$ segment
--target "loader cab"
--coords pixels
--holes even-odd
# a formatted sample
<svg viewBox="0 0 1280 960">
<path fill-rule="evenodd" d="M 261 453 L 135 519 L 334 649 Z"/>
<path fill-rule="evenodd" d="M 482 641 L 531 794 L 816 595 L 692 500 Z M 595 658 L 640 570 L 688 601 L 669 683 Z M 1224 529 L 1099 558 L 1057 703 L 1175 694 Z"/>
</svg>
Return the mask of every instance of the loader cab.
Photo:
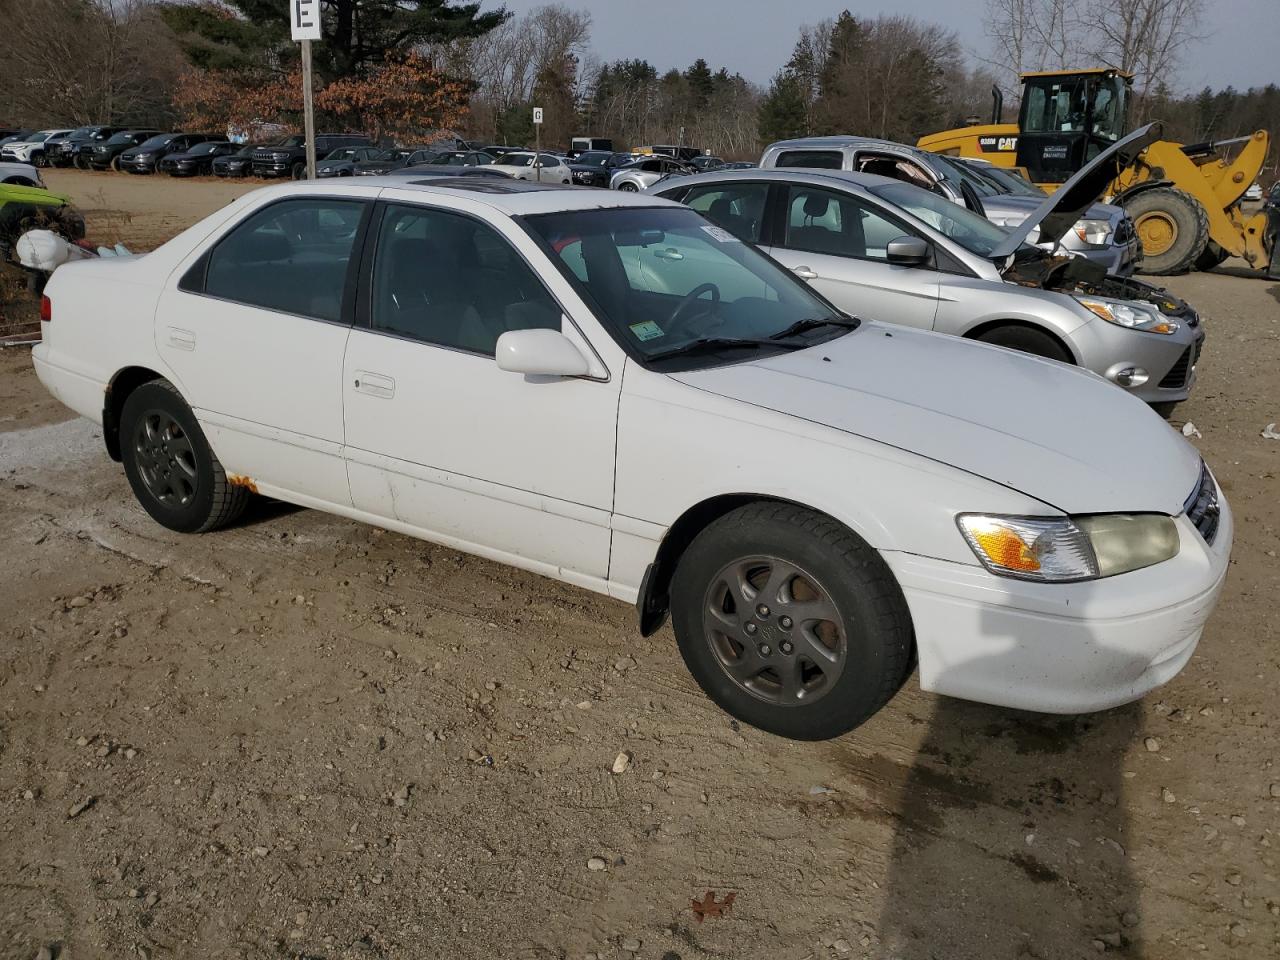
<svg viewBox="0 0 1280 960">
<path fill-rule="evenodd" d="M 1034 183 L 1061 184 L 1125 133 L 1132 75 L 1113 69 L 1024 74 L 1017 149 L 1017 165 L 1028 170 Z"/>
</svg>

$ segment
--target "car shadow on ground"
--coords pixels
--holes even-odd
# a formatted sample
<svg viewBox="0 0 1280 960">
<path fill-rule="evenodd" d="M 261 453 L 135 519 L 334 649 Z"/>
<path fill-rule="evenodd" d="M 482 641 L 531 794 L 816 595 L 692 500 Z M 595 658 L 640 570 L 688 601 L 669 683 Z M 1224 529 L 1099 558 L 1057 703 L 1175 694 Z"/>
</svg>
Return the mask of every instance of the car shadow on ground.
<svg viewBox="0 0 1280 960">
<path fill-rule="evenodd" d="M 1135 705 L 1088 717 L 1048 717 L 939 697 L 918 755 L 903 785 L 888 875 L 888 890 L 879 930 L 884 960 L 996 960 L 1077 958 L 1099 952 L 1138 957 L 1142 954 L 1138 898 L 1128 856 L 1129 826 L 1123 803 L 1122 757 L 1141 725 L 1141 709 Z"/>
</svg>

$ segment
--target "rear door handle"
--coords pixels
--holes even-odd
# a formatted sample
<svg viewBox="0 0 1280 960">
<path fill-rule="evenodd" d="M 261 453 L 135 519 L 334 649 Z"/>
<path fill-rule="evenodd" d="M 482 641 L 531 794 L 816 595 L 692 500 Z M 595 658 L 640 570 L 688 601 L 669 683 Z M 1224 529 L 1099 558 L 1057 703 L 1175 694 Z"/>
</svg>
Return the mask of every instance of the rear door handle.
<svg viewBox="0 0 1280 960">
<path fill-rule="evenodd" d="M 188 351 L 193 351 L 196 346 L 196 335 L 194 331 L 175 327 L 168 327 L 168 341 L 171 346 Z"/>
<path fill-rule="evenodd" d="M 803 265 L 793 268 L 793 272 L 799 277 L 806 280 L 818 279 L 818 274 L 809 267 Z"/>
<path fill-rule="evenodd" d="M 367 371 L 359 370 L 355 372 L 353 384 L 357 391 L 374 397 L 389 399 L 394 397 L 395 389 L 395 381 L 391 377 Z"/>
</svg>

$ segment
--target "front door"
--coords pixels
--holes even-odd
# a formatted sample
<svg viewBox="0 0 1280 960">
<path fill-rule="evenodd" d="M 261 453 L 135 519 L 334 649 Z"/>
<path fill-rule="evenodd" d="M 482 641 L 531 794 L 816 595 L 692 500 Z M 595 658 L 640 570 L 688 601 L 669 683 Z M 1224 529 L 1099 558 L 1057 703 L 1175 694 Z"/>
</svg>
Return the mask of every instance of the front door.
<svg viewBox="0 0 1280 960">
<path fill-rule="evenodd" d="M 201 422 L 212 446 L 229 471 L 245 474 L 261 487 L 322 504 L 350 505 L 349 492 L 343 458 L 342 363 L 354 307 L 352 256 L 368 204 L 354 199 L 311 197 L 282 200 L 260 207 L 230 229 L 211 250 L 176 270 L 158 305 L 156 328 L 157 346 L 172 379 Z"/>
<path fill-rule="evenodd" d="M 359 321 L 348 344 L 343 374 L 347 456 L 354 507 L 432 539 L 499 560 L 596 587 L 608 574 L 616 426 L 620 380 L 528 377 L 499 370 L 494 359 L 496 339 L 509 329 L 560 328 L 587 353 L 590 349 L 514 243 L 492 224 L 462 212 L 405 202 L 383 205 L 376 218 L 372 260 L 363 270 Z"/>
<path fill-rule="evenodd" d="M 896 265 L 887 261 L 887 246 L 892 239 L 915 234 L 883 212 L 848 195 L 819 187 L 791 185 L 782 212 L 784 223 L 774 233 L 782 242 L 767 251 L 849 315 L 932 330 L 940 293 L 940 276 L 933 268 Z"/>
</svg>

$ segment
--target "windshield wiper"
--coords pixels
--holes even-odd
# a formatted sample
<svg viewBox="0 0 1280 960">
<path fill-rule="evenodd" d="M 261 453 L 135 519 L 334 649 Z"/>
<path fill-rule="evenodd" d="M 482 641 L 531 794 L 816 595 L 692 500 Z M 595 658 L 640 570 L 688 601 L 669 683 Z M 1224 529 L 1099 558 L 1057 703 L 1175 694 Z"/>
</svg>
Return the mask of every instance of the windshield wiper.
<svg viewBox="0 0 1280 960">
<path fill-rule="evenodd" d="M 805 343 L 782 341 L 767 339 L 715 337 L 706 337 L 691 341 L 678 347 L 646 356 L 646 360 L 652 362 L 692 353 L 722 349 L 742 348 L 757 349 L 764 347 L 792 350 L 802 349 L 810 345 Z"/>
<path fill-rule="evenodd" d="M 771 340 L 782 340 L 825 326 L 836 326 L 851 330 L 857 328 L 861 322 L 858 318 L 849 318 L 829 317 L 827 318 L 810 318 L 799 320 L 788 327 L 770 336 Z"/>
</svg>

